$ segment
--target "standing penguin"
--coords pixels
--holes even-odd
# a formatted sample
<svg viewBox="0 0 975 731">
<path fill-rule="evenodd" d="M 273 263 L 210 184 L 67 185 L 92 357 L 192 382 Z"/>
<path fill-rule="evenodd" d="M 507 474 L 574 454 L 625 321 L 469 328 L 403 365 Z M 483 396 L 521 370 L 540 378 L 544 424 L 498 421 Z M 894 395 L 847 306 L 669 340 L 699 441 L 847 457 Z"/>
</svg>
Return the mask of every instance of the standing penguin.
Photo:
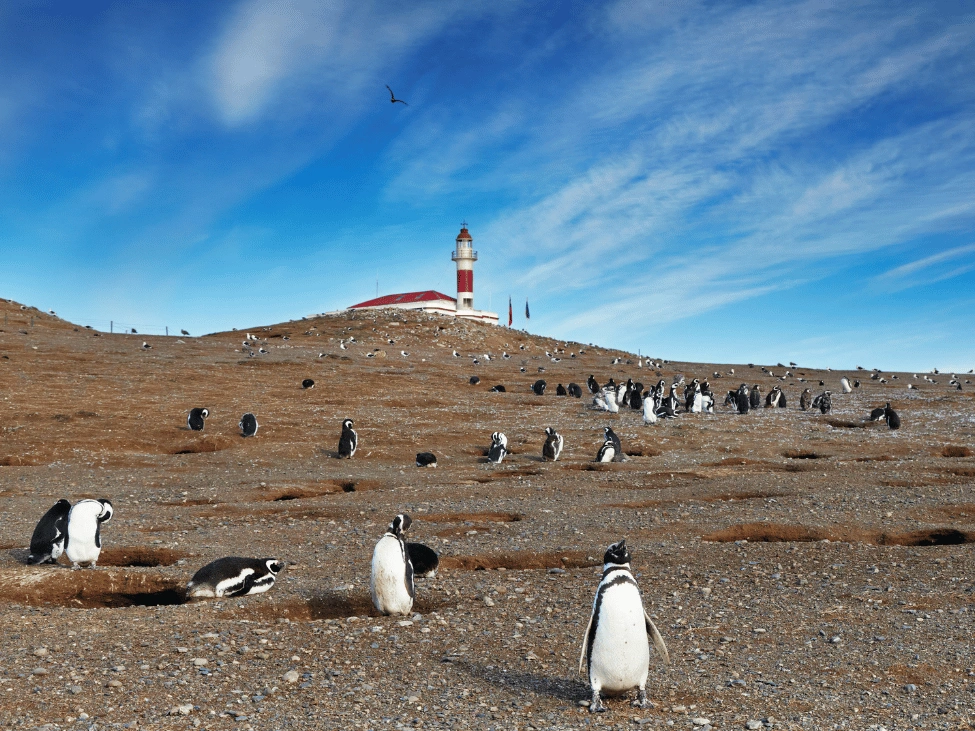
<svg viewBox="0 0 975 731">
<path fill-rule="evenodd" d="M 746 384 L 741 384 L 736 395 L 736 404 L 738 413 L 743 414 L 748 413 L 750 406 L 749 392 L 747 388 Z"/>
<path fill-rule="evenodd" d="M 340 438 L 338 452 L 340 458 L 352 458 L 356 452 L 357 446 L 357 434 L 352 428 L 354 423 L 352 419 L 345 419 L 342 423 L 342 432 Z"/>
<path fill-rule="evenodd" d="M 606 439 L 598 452 L 594 461 L 598 463 L 606 463 L 613 462 L 617 454 L 615 446 L 612 440 Z"/>
<path fill-rule="evenodd" d="M 68 516 L 67 537 L 65 552 L 74 569 L 80 568 L 80 563 L 88 563 L 94 570 L 102 547 L 100 534 L 101 526 L 111 520 L 114 511 L 111 502 L 105 499 L 98 500 L 86 499 L 77 503 L 71 508 Z"/>
<path fill-rule="evenodd" d="M 636 707 L 647 707 L 646 686 L 649 670 L 650 653 L 648 635 L 652 639 L 657 652 L 664 661 L 670 663 L 667 648 L 657 628 L 644 608 L 638 586 L 630 570 L 631 559 L 624 540 L 609 546 L 605 554 L 602 579 L 597 589 L 590 618 L 583 641 L 579 670 L 587 673 L 592 691 L 589 709 L 592 714 L 607 710 L 601 699 L 601 693 L 620 694 L 636 688 L 637 697 L 632 705 Z"/>
<path fill-rule="evenodd" d="M 564 443 L 563 437 L 551 427 L 547 427 L 545 431 L 547 437 L 542 450 L 543 459 L 546 461 L 557 461 L 561 454 Z"/>
<path fill-rule="evenodd" d="M 786 407 L 786 398 L 780 387 L 776 384 L 767 395 L 765 406 L 767 408 Z"/>
<path fill-rule="evenodd" d="M 751 409 L 757 409 L 761 407 L 761 392 L 759 384 L 755 384 L 752 388 L 749 399 Z"/>
<path fill-rule="evenodd" d="M 900 428 L 901 422 L 900 418 L 896 412 L 891 407 L 888 401 L 884 410 L 884 418 L 886 423 L 891 430 L 896 430 Z"/>
<path fill-rule="evenodd" d="M 643 399 L 643 417 L 644 423 L 648 425 L 657 423 L 656 406 L 653 396 L 649 394 Z"/>
<path fill-rule="evenodd" d="M 581 398 L 582 394 L 581 389 L 578 384 L 574 383 L 570 383 L 567 388 L 568 395 L 575 398 Z"/>
<path fill-rule="evenodd" d="M 68 517 L 71 507 L 70 501 L 61 498 L 41 518 L 35 528 L 30 541 L 30 553 L 27 559 L 27 564 L 57 563 L 58 559 L 64 550 L 67 537 Z"/>
<path fill-rule="evenodd" d="M 412 522 L 409 514 L 400 514 L 395 517 L 384 535 L 376 544 L 372 560 L 370 585 L 374 606 L 383 614 L 408 615 L 412 609 L 415 593 L 413 567 L 404 537 Z"/>
<path fill-rule="evenodd" d="M 187 417 L 187 426 L 190 430 L 197 431 L 203 431 L 205 424 L 205 420 L 209 414 L 208 408 L 192 408 Z"/>
<path fill-rule="evenodd" d="M 620 461 L 622 454 L 622 448 L 620 440 L 611 427 L 604 427 L 604 431 L 605 439 L 612 441 L 616 452 L 616 459 L 613 461 Z"/>
<path fill-rule="evenodd" d="M 851 393 L 853 389 L 848 378 L 844 376 L 842 377 L 840 382 L 843 393 L 846 394 Z"/>
<path fill-rule="evenodd" d="M 831 397 L 831 392 L 827 390 L 813 400 L 813 409 L 818 407 L 823 415 L 830 413 L 832 408 Z"/>
<path fill-rule="evenodd" d="M 811 397 L 811 392 L 809 388 L 806 388 L 802 393 L 800 397 L 800 408 L 804 411 L 808 409 L 810 405 Z"/>
<path fill-rule="evenodd" d="M 594 377 L 591 373 L 587 380 L 587 387 L 591 394 L 595 394 L 601 390 L 598 383 Z"/>
<path fill-rule="evenodd" d="M 504 457 L 507 453 L 507 437 L 501 432 L 494 432 L 492 435 L 492 442 L 488 452 L 488 462 L 497 464 L 501 463 Z"/>
<path fill-rule="evenodd" d="M 258 423 L 256 417 L 253 413 L 248 412 L 243 415 L 239 423 L 239 427 L 241 431 L 242 436 L 247 437 L 255 436 L 258 430 Z"/>
<path fill-rule="evenodd" d="M 559 382 L 556 389 L 556 396 L 567 396 L 568 393 L 565 387 Z"/>
<path fill-rule="evenodd" d="M 540 396 L 544 395 L 546 384 L 545 380 L 539 379 L 532 385 L 531 389 L 535 394 Z"/>
</svg>

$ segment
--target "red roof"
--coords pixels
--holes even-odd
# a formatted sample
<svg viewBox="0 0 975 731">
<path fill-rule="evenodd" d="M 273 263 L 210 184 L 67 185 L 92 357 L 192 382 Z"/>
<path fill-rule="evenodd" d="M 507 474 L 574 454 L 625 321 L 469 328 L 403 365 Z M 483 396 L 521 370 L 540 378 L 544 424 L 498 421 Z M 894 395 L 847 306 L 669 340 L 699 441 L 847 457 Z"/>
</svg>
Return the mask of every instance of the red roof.
<svg viewBox="0 0 975 731">
<path fill-rule="evenodd" d="M 422 302 L 432 302 L 444 300 L 456 303 L 456 299 L 449 296 L 432 290 L 427 291 L 415 292 L 387 295 L 353 305 L 349 309 L 369 307 L 375 307 Z"/>
<path fill-rule="evenodd" d="M 472 241 L 472 237 L 470 235 L 466 227 L 462 227 L 458 236 L 457 235 L 457 240 L 468 240 Z"/>
</svg>

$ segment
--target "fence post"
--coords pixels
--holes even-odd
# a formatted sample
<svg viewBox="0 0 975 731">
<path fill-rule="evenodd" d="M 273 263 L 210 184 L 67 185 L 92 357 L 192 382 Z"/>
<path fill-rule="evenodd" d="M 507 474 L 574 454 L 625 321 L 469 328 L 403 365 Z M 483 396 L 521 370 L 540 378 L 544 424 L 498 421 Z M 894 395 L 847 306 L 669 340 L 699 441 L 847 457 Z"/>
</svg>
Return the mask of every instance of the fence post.
<svg viewBox="0 0 975 731">
<path fill-rule="evenodd" d="M 166 326 L 166 330 L 165 330 L 167 338 L 168 336 L 168 326 Z"/>
<path fill-rule="evenodd" d="M 114 333 L 113 326 L 114 325 L 113 321 L 110 321 L 110 333 Z"/>
</svg>

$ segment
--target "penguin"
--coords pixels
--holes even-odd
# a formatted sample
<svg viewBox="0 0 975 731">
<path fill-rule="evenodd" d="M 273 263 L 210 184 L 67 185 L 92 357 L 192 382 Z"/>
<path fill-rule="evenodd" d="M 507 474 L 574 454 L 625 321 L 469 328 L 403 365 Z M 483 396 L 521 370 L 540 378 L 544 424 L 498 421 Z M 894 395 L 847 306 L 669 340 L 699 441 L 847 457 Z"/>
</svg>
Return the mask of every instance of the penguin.
<svg viewBox="0 0 975 731">
<path fill-rule="evenodd" d="M 600 463 L 606 463 L 613 462 L 617 454 L 616 449 L 612 440 L 607 439 L 600 448 L 594 461 Z"/>
<path fill-rule="evenodd" d="M 750 406 L 750 402 L 749 393 L 746 385 L 741 383 L 736 395 L 736 403 L 739 415 L 748 413 Z"/>
<path fill-rule="evenodd" d="M 102 524 L 109 522 L 114 512 L 111 502 L 105 499 L 85 499 L 72 506 L 68 515 L 67 534 L 65 553 L 75 569 L 80 568 L 80 563 L 88 563 L 94 570 L 102 547 L 100 531 Z"/>
<path fill-rule="evenodd" d="M 844 376 L 841 378 L 840 382 L 843 393 L 847 394 L 852 392 L 853 388 L 848 378 Z"/>
<path fill-rule="evenodd" d="M 646 425 L 656 424 L 658 418 L 656 412 L 655 400 L 649 394 L 643 401 L 643 420 Z"/>
<path fill-rule="evenodd" d="M 621 443 L 619 438 L 612 429 L 611 427 L 604 427 L 604 438 L 612 442 L 616 452 L 614 461 L 621 461 L 623 454 Z"/>
<path fill-rule="evenodd" d="M 30 553 L 27 559 L 27 564 L 57 563 L 58 559 L 64 550 L 67 537 L 68 517 L 71 507 L 70 501 L 60 498 L 41 518 L 35 528 L 30 541 Z"/>
<path fill-rule="evenodd" d="M 406 547 L 408 555 L 413 566 L 414 577 L 425 578 L 435 578 L 437 574 L 437 570 L 439 566 L 439 556 L 435 551 L 424 544 L 411 542 L 407 542 Z"/>
<path fill-rule="evenodd" d="M 506 389 L 504 385 L 498 384 L 491 388 L 490 391 L 492 392 L 505 393 Z"/>
<path fill-rule="evenodd" d="M 811 392 L 809 388 L 806 388 L 802 393 L 800 397 L 800 409 L 804 411 L 808 409 L 810 405 L 811 397 Z"/>
<path fill-rule="evenodd" d="M 761 393 L 760 386 L 756 383 L 752 388 L 749 398 L 750 409 L 757 409 L 761 407 Z"/>
<path fill-rule="evenodd" d="M 340 438 L 338 450 L 339 457 L 351 459 L 355 454 L 357 447 L 357 434 L 353 429 L 354 421 L 351 419 L 345 419 L 342 423 L 342 432 Z"/>
<path fill-rule="evenodd" d="M 560 383 L 557 385 L 556 394 L 558 396 L 568 396 L 567 391 L 565 387 Z"/>
<path fill-rule="evenodd" d="M 532 385 L 531 389 L 535 394 L 540 396 L 544 395 L 544 392 L 546 387 L 546 383 L 543 379 L 539 379 Z"/>
<path fill-rule="evenodd" d="M 784 393 L 781 391 L 780 387 L 776 385 L 768 392 L 766 399 L 765 408 L 769 408 L 786 407 L 786 401 Z"/>
<path fill-rule="evenodd" d="M 187 599 L 202 598 L 217 598 L 247 596 L 266 592 L 272 588 L 278 574 L 286 567 L 284 562 L 274 558 L 258 558 L 226 557 L 215 560 L 198 570 L 187 585 L 186 593 Z"/>
<path fill-rule="evenodd" d="M 869 421 L 873 422 L 885 417 L 886 407 L 880 407 L 872 410 L 868 418 Z"/>
<path fill-rule="evenodd" d="M 201 408 L 197 407 L 192 409 L 189 413 L 187 419 L 187 426 L 190 430 L 197 431 L 203 431 L 205 424 L 205 420 L 208 416 L 209 412 L 207 408 Z"/>
<path fill-rule="evenodd" d="M 314 380 L 309 378 L 302 381 L 301 385 L 303 389 L 309 389 L 314 388 L 315 384 Z"/>
<path fill-rule="evenodd" d="M 421 467 L 437 467 L 437 459 L 436 455 L 430 452 L 421 452 L 416 455 L 416 466 Z"/>
<path fill-rule="evenodd" d="M 477 376 L 472 376 L 469 380 L 469 384 L 473 386 L 474 385 L 478 385 L 480 382 L 480 378 Z"/>
<path fill-rule="evenodd" d="M 587 386 L 591 394 L 595 394 L 601 390 L 593 375 L 591 374 L 587 380 Z"/>
<path fill-rule="evenodd" d="M 542 456 L 545 461 L 557 461 L 561 454 L 564 444 L 564 438 L 550 426 L 545 429 L 547 437 L 542 450 Z"/>
<path fill-rule="evenodd" d="M 600 409 L 613 413 L 618 413 L 619 409 L 619 406 L 616 401 L 615 395 L 612 391 L 602 390 L 593 397 L 593 405 Z"/>
<path fill-rule="evenodd" d="M 582 394 L 581 389 L 579 385 L 575 383 L 570 383 L 567 388 L 568 395 L 575 398 L 581 398 Z"/>
<path fill-rule="evenodd" d="M 860 388 L 861 385 L 859 380 L 855 380 L 853 384 L 854 388 Z"/>
<path fill-rule="evenodd" d="M 395 517 L 384 535 L 376 544 L 372 558 L 370 586 L 374 605 L 378 611 L 385 615 L 408 615 L 412 609 L 415 594 L 413 565 L 406 547 L 404 535 L 413 521 L 408 514 L 400 514 Z"/>
<path fill-rule="evenodd" d="M 589 712 L 595 713 L 607 710 L 601 699 L 603 693 L 620 694 L 637 688 L 637 697 L 631 705 L 643 708 L 651 706 L 646 696 L 646 684 L 649 672 L 650 651 L 648 637 L 652 638 L 655 649 L 665 663 L 669 663 L 669 655 L 662 636 L 644 608 L 639 588 L 630 570 L 631 559 L 624 540 L 609 546 L 604 556 L 603 574 L 597 589 L 589 622 L 583 640 L 579 671 L 587 673 L 592 691 Z"/>
<path fill-rule="evenodd" d="M 253 413 L 248 412 L 243 415 L 239 423 L 239 427 L 243 437 L 250 437 L 255 436 L 258 430 L 258 423 L 256 417 Z"/>
<path fill-rule="evenodd" d="M 830 413 L 832 405 L 831 402 L 831 392 L 827 390 L 814 399 L 813 406 L 814 408 L 818 407 L 823 415 Z"/>
<path fill-rule="evenodd" d="M 631 409 L 639 411 L 642 410 L 643 406 L 642 387 L 636 388 L 629 394 L 629 404 Z"/>
<path fill-rule="evenodd" d="M 488 462 L 500 464 L 507 453 L 507 438 L 502 432 L 494 432 L 492 435 L 492 442 L 488 452 Z"/>
<path fill-rule="evenodd" d="M 884 410 L 884 418 L 886 423 L 891 430 L 896 430 L 900 428 L 901 422 L 899 415 L 892 409 L 888 401 Z"/>
</svg>

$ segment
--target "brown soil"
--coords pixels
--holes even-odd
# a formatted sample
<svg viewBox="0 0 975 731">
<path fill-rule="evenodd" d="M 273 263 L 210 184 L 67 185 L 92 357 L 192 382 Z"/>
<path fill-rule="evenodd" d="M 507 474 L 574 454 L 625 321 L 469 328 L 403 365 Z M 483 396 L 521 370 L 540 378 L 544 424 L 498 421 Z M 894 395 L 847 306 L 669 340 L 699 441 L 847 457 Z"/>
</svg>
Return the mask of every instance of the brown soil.
<svg viewBox="0 0 975 731">
<path fill-rule="evenodd" d="M 10 324 L 0 332 L 0 628 L 0 725 L 26 728 L 377 729 L 540 729 L 692 727 L 692 718 L 707 717 L 714 729 L 741 729 L 748 720 L 769 720 L 762 728 L 963 729 L 975 715 L 971 619 L 975 606 L 972 393 L 938 385 L 907 391 L 913 373 L 839 394 L 840 373 L 798 368 L 786 383 L 743 364 L 662 363 L 658 370 L 636 369 L 636 355 L 407 312 L 318 317 L 189 339 L 100 334 L 11 302 L 0 302 Z M 671 665 L 652 662 L 648 692 L 656 707 L 644 710 L 610 698 L 608 714 L 592 719 L 581 705 L 589 690 L 575 668 L 607 544 L 626 537 L 642 596 L 670 648 Z M 602 413 L 589 400 L 555 397 L 554 384 L 584 383 L 591 372 L 600 382 L 708 377 L 717 391 L 742 382 L 782 386 L 791 398 L 822 378 L 836 394 L 831 416 L 791 409 L 688 415 L 647 428 L 638 412 Z M 36 520 L 61 496 L 74 502 L 85 496 L 110 498 L 117 512 L 101 532 L 104 548 L 97 570 L 24 565 Z M 412 617 L 378 617 L 370 601 L 369 576 L 373 546 L 399 511 L 415 519 L 408 536 L 441 554 L 438 574 L 418 581 Z M 195 570 L 218 557 L 278 557 L 289 563 L 270 593 L 240 599 L 184 602 L 183 589 Z M 592 463 L 607 425 L 619 434 L 627 460 L 606 465 Z M 353 417 L 361 442 L 353 460 L 335 459 L 341 420 Z M 896 433 L 862 416 L 888 400 L 895 404 L 904 424 Z M 506 432 L 512 452 L 501 465 L 485 464 L 484 448 L 495 430 Z M 542 463 L 541 448 L 548 425 L 565 436 L 565 452 L 556 463 Z M 187 411 L 197 405 L 211 410 L 203 434 L 185 429 Z M 244 440 L 236 424 L 247 410 L 258 415 L 259 434 Z M 240 344 L 250 332 L 269 354 L 248 358 Z M 438 469 L 416 469 L 415 454 L 436 453 Z M 529 393 L 542 366 L 550 395 Z M 511 354 L 472 367 L 468 354 Z M 565 347 L 560 364 L 544 354 Z"/>
</svg>

